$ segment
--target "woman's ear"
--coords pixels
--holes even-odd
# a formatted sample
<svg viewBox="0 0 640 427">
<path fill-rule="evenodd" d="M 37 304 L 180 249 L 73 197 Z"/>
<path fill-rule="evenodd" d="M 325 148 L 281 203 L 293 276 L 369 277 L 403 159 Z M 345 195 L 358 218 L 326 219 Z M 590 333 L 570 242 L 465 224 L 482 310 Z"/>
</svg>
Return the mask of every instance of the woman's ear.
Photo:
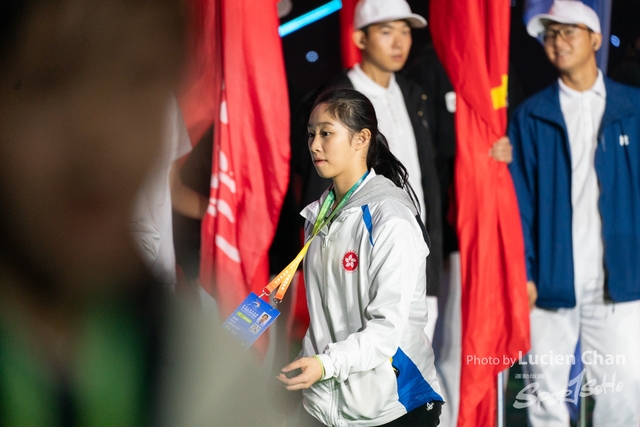
<svg viewBox="0 0 640 427">
<path fill-rule="evenodd" d="M 352 140 L 353 145 L 356 150 L 360 150 L 368 146 L 372 136 L 370 130 L 365 128 L 361 131 L 355 134 Z"/>
</svg>

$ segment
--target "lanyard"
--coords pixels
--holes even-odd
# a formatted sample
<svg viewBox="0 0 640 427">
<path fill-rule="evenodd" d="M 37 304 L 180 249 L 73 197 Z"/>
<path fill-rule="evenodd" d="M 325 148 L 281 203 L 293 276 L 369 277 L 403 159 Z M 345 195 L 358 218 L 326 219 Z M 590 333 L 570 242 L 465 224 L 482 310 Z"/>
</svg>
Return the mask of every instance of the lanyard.
<svg viewBox="0 0 640 427">
<path fill-rule="evenodd" d="M 270 282 L 263 290 L 262 295 L 270 295 L 273 290 L 279 288 L 274 298 L 275 303 L 281 302 L 287 290 L 300 263 L 306 254 L 312 240 L 316 237 L 320 230 L 332 221 L 335 216 L 344 206 L 356 190 L 368 175 L 368 170 L 351 188 L 339 202 L 335 208 L 331 211 L 330 215 L 326 217 L 328 211 L 335 200 L 335 193 L 332 188 L 322 204 L 318 217 L 316 219 L 310 239 L 305 244 L 301 250 L 291 263 Z"/>
</svg>

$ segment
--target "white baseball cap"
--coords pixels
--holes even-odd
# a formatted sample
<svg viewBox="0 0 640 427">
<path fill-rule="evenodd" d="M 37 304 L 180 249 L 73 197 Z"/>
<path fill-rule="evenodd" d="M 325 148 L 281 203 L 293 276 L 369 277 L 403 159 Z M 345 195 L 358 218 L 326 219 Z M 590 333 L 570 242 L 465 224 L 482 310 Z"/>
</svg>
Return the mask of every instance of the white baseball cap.
<svg viewBox="0 0 640 427">
<path fill-rule="evenodd" d="M 538 37 L 545 29 L 545 25 L 546 21 L 551 21 L 566 24 L 584 24 L 591 30 L 597 33 L 601 33 L 600 21 L 595 11 L 585 4 L 578 0 L 555 0 L 548 13 L 535 15 L 527 24 L 527 30 L 528 34 L 534 37 Z"/>
<path fill-rule="evenodd" d="M 409 5 L 406 0 L 360 0 L 355 7 L 354 24 L 354 29 L 361 29 L 371 24 L 401 20 L 407 20 L 412 28 L 422 28 L 426 27 L 427 23 L 426 19 L 419 15 L 412 13 Z"/>
</svg>

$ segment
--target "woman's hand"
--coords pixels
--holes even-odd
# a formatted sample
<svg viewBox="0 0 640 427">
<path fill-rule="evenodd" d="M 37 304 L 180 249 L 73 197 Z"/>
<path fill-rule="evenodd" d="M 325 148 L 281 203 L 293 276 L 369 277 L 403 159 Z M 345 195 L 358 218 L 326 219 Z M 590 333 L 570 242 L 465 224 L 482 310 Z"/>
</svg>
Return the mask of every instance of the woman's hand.
<svg viewBox="0 0 640 427">
<path fill-rule="evenodd" d="M 287 390 L 297 390 L 309 388 L 315 383 L 320 380 L 323 374 L 323 366 L 319 359 L 315 357 L 304 357 L 296 360 L 283 368 L 277 378 L 281 382 L 284 384 Z M 290 373 L 298 369 L 302 372 L 296 376 L 288 378 L 286 373 Z"/>
</svg>

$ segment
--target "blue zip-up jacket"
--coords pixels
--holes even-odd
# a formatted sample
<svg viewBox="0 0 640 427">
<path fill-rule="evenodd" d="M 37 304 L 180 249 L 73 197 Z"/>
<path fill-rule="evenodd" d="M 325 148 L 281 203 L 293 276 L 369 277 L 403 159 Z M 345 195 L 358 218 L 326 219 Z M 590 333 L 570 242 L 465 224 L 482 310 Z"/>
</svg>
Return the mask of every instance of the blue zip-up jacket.
<svg viewBox="0 0 640 427">
<path fill-rule="evenodd" d="M 538 293 L 537 306 L 543 308 L 567 308 L 576 306 L 572 246 L 571 157 L 568 135 L 559 101 L 559 86 L 557 82 L 523 103 L 514 113 L 508 132 L 513 148 L 513 161 L 510 168 L 518 199 L 525 243 L 526 266 L 528 279 L 536 283 Z M 602 237 L 604 248 L 605 296 L 616 303 L 640 299 L 640 90 L 605 79 L 606 105 L 599 132 L 595 160 L 595 168 L 600 188 L 599 205 L 602 222 Z"/>
</svg>

